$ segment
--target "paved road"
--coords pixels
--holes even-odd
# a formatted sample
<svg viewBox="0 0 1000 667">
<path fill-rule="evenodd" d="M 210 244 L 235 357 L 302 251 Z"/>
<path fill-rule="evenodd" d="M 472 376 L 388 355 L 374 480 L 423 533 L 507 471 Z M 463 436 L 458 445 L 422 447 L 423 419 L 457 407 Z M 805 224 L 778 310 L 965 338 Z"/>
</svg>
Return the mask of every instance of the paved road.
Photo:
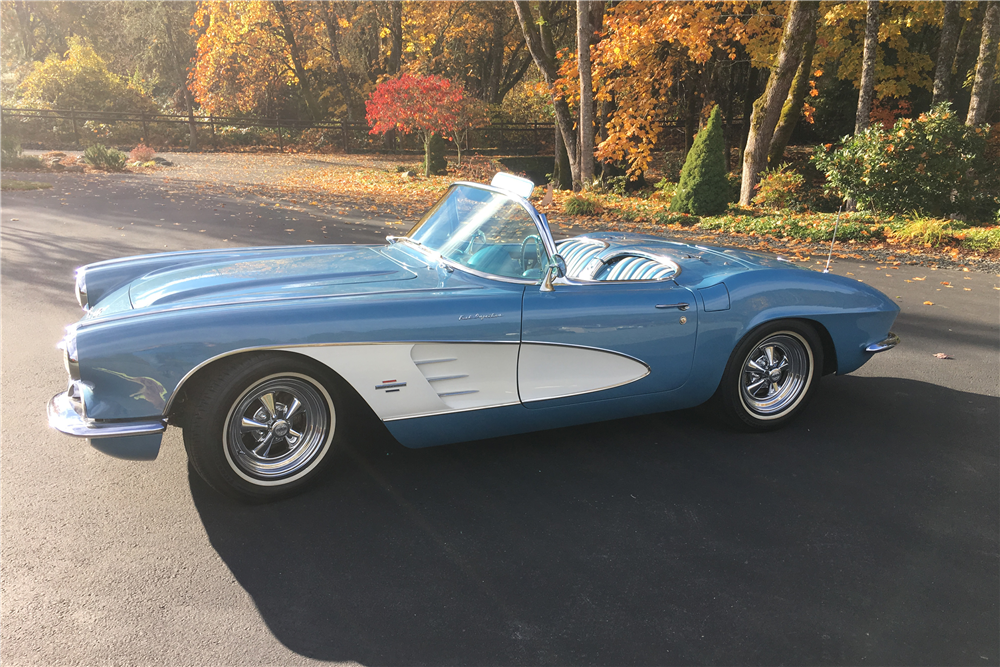
<svg viewBox="0 0 1000 667">
<path fill-rule="evenodd" d="M 317 209 L 302 212 L 199 191 L 194 184 L 148 176 L 61 176 L 49 191 L 4 193 L 2 203 L 2 662 L 6 665 L 284 665 L 331 661 L 371 665 L 460 664 L 998 664 L 1000 321 L 997 275 L 840 262 L 833 267 L 899 298 L 903 310 L 895 328 L 905 343 L 848 377 L 827 377 L 802 419 L 775 435 L 735 435 L 684 412 L 423 450 L 407 450 L 374 429 L 350 451 L 326 481 L 298 498 L 265 507 L 238 506 L 210 492 L 188 468 L 179 431 L 170 428 L 157 462 L 118 461 L 46 428 L 42 407 L 66 382 L 56 342 L 79 313 L 71 292 L 72 267 L 101 258 L 179 248 L 314 242 L 371 242 L 391 228 L 382 219 L 367 220 Z"/>
</svg>

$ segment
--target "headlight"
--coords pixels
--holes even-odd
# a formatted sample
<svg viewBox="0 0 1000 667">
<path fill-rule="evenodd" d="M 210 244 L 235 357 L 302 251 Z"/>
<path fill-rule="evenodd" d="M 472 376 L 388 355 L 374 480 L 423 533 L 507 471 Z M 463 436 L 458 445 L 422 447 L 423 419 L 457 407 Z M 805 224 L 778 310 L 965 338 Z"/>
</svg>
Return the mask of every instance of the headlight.
<svg viewBox="0 0 1000 667">
<path fill-rule="evenodd" d="M 67 328 L 67 334 L 64 338 L 57 346 L 64 351 L 64 362 L 66 370 L 72 380 L 80 380 L 79 363 L 77 348 L 76 333 L 75 329 Z"/>
<path fill-rule="evenodd" d="M 75 277 L 75 288 L 77 301 L 82 309 L 87 310 L 89 306 L 87 292 L 85 275 L 85 271 L 81 268 L 76 270 Z"/>
</svg>

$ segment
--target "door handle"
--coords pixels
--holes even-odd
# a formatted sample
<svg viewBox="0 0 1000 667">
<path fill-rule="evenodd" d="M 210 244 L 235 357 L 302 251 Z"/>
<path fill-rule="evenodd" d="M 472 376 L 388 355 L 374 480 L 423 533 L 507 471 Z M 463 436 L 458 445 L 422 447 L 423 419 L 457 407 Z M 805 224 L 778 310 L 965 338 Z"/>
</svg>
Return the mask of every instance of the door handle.
<svg viewBox="0 0 1000 667">
<path fill-rule="evenodd" d="M 689 309 L 689 303 L 675 303 L 673 304 L 658 304 L 654 307 L 657 309 L 669 309 L 676 308 L 681 311 L 685 311 Z"/>
</svg>

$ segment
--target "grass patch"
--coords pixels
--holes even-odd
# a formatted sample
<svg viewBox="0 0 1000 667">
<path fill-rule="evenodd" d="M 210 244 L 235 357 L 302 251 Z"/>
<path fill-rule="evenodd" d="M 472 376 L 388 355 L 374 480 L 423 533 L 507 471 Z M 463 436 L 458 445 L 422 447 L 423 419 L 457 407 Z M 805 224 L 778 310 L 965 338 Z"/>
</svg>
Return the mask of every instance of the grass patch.
<svg viewBox="0 0 1000 667">
<path fill-rule="evenodd" d="M 13 155 L 7 156 L 6 154 L 0 161 L 0 168 L 4 171 L 22 171 L 39 170 L 43 168 L 43 163 L 38 157 L 31 155 Z"/>
<path fill-rule="evenodd" d="M 990 252 L 1000 250 L 1000 227 L 982 228 L 977 227 L 964 230 L 955 235 L 958 240 L 961 247 L 980 252 Z"/>
<path fill-rule="evenodd" d="M 728 214 L 714 218 L 703 218 L 700 224 L 701 229 L 715 230 L 731 233 L 739 233 L 757 236 L 771 236 L 781 239 L 795 239 L 808 242 L 817 242 L 830 241 L 833 237 L 837 217 L 832 215 L 800 214 L 786 214 L 754 216 L 742 214 Z M 860 242 L 881 241 L 886 239 L 887 225 L 863 215 L 842 215 L 836 235 L 839 240 Z"/>
<path fill-rule="evenodd" d="M 49 189 L 53 186 L 48 183 L 32 181 L 24 181 L 9 179 L 0 180 L 0 190 L 8 191 L 9 190 L 20 190 L 24 191 L 31 190 Z"/>
<path fill-rule="evenodd" d="M 601 202 L 596 197 L 587 195 L 572 195 L 565 200 L 564 207 L 564 212 L 569 215 L 593 215 L 599 212 L 602 208 Z"/>
</svg>

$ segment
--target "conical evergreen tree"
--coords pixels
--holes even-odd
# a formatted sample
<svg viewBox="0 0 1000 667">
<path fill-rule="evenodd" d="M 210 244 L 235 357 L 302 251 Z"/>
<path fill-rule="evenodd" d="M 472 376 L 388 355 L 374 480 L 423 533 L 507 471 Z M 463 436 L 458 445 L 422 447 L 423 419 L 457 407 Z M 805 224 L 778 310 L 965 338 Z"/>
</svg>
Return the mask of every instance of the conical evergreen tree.
<svg viewBox="0 0 1000 667">
<path fill-rule="evenodd" d="M 680 181 L 670 205 L 672 211 L 689 213 L 695 215 L 715 215 L 725 211 L 730 200 L 730 187 L 727 179 L 724 141 L 719 109 L 717 105 L 712 111 L 707 124 L 696 136 L 681 172 Z"/>
</svg>

